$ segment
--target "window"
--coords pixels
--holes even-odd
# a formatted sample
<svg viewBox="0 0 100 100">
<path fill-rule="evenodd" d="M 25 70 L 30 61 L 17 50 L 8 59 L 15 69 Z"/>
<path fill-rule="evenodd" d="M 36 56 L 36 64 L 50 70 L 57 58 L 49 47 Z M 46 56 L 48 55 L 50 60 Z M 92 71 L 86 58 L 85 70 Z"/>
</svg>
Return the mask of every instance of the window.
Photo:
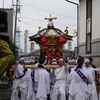
<svg viewBox="0 0 100 100">
<path fill-rule="evenodd" d="M 0 9 L 0 32 L 7 32 L 8 30 L 7 15 L 7 13 L 4 9 Z"/>
</svg>

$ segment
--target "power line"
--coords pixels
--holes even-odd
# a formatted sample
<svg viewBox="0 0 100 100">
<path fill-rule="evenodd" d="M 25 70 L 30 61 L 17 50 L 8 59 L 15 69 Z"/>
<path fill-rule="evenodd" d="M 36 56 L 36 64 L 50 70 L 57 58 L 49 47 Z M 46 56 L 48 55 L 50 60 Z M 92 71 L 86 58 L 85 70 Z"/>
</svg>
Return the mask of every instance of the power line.
<svg viewBox="0 0 100 100">
<path fill-rule="evenodd" d="M 29 33 L 29 36 L 31 34 L 38 33 L 36 32 L 32 32 L 34 33 Z"/>
<path fill-rule="evenodd" d="M 28 35 L 33 34 L 38 32 L 30 32 L 32 33 L 28 33 Z M 21 35 L 19 36 L 25 36 L 23 35 L 25 34 Z"/>
<path fill-rule="evenodd" d="M 52 13 L 60 16 L 70 18 L 76 20 L 76 18 L 74 17 L 72 17 L 60 14 L 46 10 L 33 5 L 29 4 L 30 3 L 25 4 L 25 2 L 20 2 L 24 5 L 32 8 L 46 12 Z"/>
<path fill-rule="evenodd" d="M 47 22 L 42 20 L 30 18 L 22 17 L 21 18 L 32 20 L 44 22 Z M 69 24 L 57 22 L 54 23 L 66 25 L 76 26 L 78 25 L 73 24 Z"/>
<path fill-rule="evenodd" d="M 28 33 L 28 36 L 32 34 L 36 34 L 38 32 L 34 32 L 32 33 Z M 23 35 L 25 34 L 21 35 L 19 36 L 21 37 L 25 36 Z"/>
<path fill-rule="evenodd" d="M 21 20 L 21 22 L 22 22 L 28 25 L 35 27 L 40 27 L 32 24 L 30 24 Z M 44 28 L 46 27 L 41 27 Z"/>
<path fill-rule="evenodd" d="M 24 17 L 19 17 L 22 18 L 23 18 L 31 20 L 40 21 L 45 22 L 47 21 L 36 19 Z"/>
</svg>

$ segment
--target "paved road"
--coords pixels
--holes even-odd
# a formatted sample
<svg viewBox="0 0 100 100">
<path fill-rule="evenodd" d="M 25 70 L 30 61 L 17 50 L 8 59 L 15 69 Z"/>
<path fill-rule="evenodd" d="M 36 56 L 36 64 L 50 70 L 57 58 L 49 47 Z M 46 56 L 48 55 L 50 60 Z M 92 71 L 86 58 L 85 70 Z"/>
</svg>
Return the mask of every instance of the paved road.
<svg viewBox="0 0 100 100">
<path fill-rule="evenodd" d="M 0 86 L 0 100 L 10 100 L 11 94 L 11 87 L 5 86 Z"/>
</svg>

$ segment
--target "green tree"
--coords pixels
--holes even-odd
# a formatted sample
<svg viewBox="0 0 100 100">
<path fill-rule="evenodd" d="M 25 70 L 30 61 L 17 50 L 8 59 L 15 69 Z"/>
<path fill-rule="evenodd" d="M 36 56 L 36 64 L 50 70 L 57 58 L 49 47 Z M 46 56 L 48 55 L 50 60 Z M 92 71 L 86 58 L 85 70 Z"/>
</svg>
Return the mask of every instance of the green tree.
<svg viewBox="0 0 100 100">
<path fill-rule="evenodd" d="M 16 59 L 16 52 L 15 51 L 19 49 L 16 45 L 15 43 L 10 40 L 9 43 L 9 45 Z"/>
</svg>

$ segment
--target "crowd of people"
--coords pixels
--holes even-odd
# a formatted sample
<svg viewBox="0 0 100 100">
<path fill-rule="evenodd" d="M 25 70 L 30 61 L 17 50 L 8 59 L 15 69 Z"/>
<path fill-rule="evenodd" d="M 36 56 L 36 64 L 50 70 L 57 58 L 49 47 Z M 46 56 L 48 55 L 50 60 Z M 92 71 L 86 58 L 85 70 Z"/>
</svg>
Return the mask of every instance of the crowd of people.
<svg viewBox="0 0 100 100">
<path fill-rule="evenodd" d="M 92 63 L 92 59 L 93 60 L 91 57 L 87 59 L 86 59 L 82 57 L 78 57 L 77 60 L 74 59 L 66 61 L 65 57 L 61 57 L 59 60 L 53 59 L 51 65 L 49 65 L 49 63 L 45 58 L 44 56 L 40 56 L 40 57 L 37 62 L 34 59 L 26 60 L 22 57 L 16 63 L 11 70 L 13 71 L 13 84 L 12 91 L 11 100 L 100 100 L 96 90 L 95 79 L 96 72 L 100 72 L 100 68 L 96 68 Z"/>
</svg>

